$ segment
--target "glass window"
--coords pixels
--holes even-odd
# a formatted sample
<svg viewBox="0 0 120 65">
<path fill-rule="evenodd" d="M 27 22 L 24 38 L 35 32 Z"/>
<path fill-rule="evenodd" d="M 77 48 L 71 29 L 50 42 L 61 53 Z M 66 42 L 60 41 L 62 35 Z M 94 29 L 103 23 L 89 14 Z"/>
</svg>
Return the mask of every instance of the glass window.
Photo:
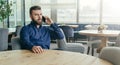
<svg viewBox="0 0 120 65">
<path fill-rule="evenodd" d="M 120 6 L 119 8 L 120 4 L 120 0 L 103 0 L 103 17 L 102 22 L 108 24 L 120 24 Z"/>
<path fill-rule="evenodd" d="M 13 2 L 12 7 L 12 13 L 10 17 L 9 15 L 9 22 L 10 26 L 9 24 L 10 28 L 14 28 L 18 25 L 23 25 L 21 21 L 21 0 L 9 0 L 9 2 L 12 1 Z"/>
<path fill-rule="evenodd" d="M 29 24 L 31 21 L 29 13 L 29 8 L 34 5 L 38 5 L 41 6 L 43 15 L 45 16 L 49 16 L 50 18 L 51 14 L 51 10 L 50 7 L 51 7 L 49 3 L 50 3 L 50 0 L 25 0 L 25 5 L 26 3 L 25 8 L 26 6 L 25 11 L 25 15 L 26 19 L 24 20 L 26 20 L 26 24 Z"/>
<path fill-rule="evenodd" d="M 58 5 L 59 4 L 64 4 L 62 3 L 67 4 L 72 3 L 70 4 L 76 3 L 77 0 L 57 0 Z"/>
<path fill-rule="evenodd" d="M 91 23 L 93 24 L 94 23 L 99 23 L 99 14 L 100 10 L 99 12 L 100 8 L 100 0 L 80 0 L 79 5 L 79 23 L 85 23 L 90 24 L 88 23 L 92 24 Z"/>
<path fill-rule="evenodd" d="M 76 9 L 72 9 L 68 8 L 69 9 L 65 8 L 67 9 L 62 8 L 64 9 L 57 9 L 57 23 L 76 23 Z"/>
<path fill-rule="evenodd" d="M 76 5 L 77 1 L 78 0 L 57 0 L 57 3 L 58 4 L 54 5 L 58 7 L 55 7 L 57 11 L 56 15 L 57 13 L 57 23 L 77 23 L 76 19 L 77 17 L 77 12 L 76 14 L 77 10 L 77 3 Z"/>
</svg>

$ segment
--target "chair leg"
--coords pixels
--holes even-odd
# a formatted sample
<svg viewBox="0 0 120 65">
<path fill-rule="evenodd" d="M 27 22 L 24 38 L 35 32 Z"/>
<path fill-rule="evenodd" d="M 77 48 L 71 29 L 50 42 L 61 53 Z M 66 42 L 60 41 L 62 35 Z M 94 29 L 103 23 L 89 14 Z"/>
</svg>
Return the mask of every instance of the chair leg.
<svg viewBox="0 0 120 65">
<path fill-rule="evenodd" d="M 87 54 L 89 54 L 90 48 L 88 45 Z"/>
<path fill-rule="evenodd" d="M 94 48 L 92 48 L 92 56 L 94 56 Z"/>
</svg>

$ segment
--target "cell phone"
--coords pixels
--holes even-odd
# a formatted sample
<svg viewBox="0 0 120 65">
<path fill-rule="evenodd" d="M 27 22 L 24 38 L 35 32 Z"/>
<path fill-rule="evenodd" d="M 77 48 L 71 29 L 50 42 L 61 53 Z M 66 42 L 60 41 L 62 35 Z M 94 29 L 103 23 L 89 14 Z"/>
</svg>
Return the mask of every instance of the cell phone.
<svg viewBox="0 0 120 65">
<path fill-rule="evenodd" d="M 46 20 L 44 16 L 42 16 L 42 21 L 45 22 Z"/>
</svg>

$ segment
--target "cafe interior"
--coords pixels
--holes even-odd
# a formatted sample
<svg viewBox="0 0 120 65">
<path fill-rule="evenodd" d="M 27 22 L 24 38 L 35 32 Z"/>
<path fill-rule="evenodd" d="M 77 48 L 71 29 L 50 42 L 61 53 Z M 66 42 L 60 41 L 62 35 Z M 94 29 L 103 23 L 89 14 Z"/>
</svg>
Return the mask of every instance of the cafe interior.
<svg viewBox="0 0 120 65">
<path fill-rule="evenodd" d="M 118 0 L 0 0 L 0 65 L 51 65 L 120 65 L 120 14 L 120 1 Z M 63 39 L 51 39 L 50 42 L 50 49 L 45 49 L 43 53 L 35 53 L 31 51 L 33 50 L 22 49 L 21 46 L 21 42 L 20 33 L 22 28 L 27 25 L 30 24 L 31 20 L 29 12 L 29 8 L 32 6 L 36 6 L 36 5 L 41 7 L 42 13 L 43 16 L 47 16 L 53 20 L 53 22 L 57 24 L 60 29 L 60 30 L 64 37 Z M 50 27 L 51 26 L 45 23 L 41 24 L 46 27 Z"/>
</svg>

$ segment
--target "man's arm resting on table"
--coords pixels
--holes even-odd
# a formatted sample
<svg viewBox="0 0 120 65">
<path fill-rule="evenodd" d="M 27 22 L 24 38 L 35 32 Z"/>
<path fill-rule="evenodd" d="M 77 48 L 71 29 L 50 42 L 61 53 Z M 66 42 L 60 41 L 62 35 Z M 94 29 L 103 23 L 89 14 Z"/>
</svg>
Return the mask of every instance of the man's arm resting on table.
<svg viewBox="0 0 120 65">
<path fill-rule="evenodd" d="M 23 27 L 21 30 L 20 34 L 20 38 L 22 43 L 23 48 L 30 50 L 31 50 L 35 53 L 42 53 L 44 51 L 40 46 L 36 46 L 30 41 L 29 37 L 29 33 L 28 29 Z"/>
</svg>

